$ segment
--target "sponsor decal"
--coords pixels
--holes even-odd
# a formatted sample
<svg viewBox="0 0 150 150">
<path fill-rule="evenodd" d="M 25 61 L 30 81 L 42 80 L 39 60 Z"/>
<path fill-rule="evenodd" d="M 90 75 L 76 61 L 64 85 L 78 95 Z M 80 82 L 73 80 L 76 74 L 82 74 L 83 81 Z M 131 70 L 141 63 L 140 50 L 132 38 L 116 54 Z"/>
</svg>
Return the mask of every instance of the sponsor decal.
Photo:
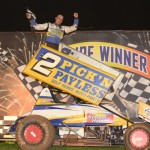
<svg viewBox="0 0 150 150">
<path fill-rule="evenodd" d="M 30 61 L 27 65 L 23 72 L 24 73 L 37 79 L 50 85 L 67 92 L 84 100 L 88 102 L 93 104 L 98 105 L 106 94 L 116 79 L 117 77 L 106 71 L 101 69 L 96 68 L 88 64 L 86 64 L 78 60 L 48 47 L 44 46 L 42 46 L 35 55 Z"/>
<path fill-rule="evenodd" d="M 50 31 L 47 32 L 47 36 L 52 36 L 50 37 L 56 36 L 61 39 L 63 37 L 64 31 L 62 30 L 60 30 L 52 28 L 51 27 Z"/>
<path fill-rule="evenodd" d="M 112 114 L 97 114 L 99 115 L 88 113 L 87 116 L 87 122 L 90 123 L 113 123 L 114 119 L 114 115 Z"/>
<path fill-rule="evenodd" d="M 150 115 L 150 108 L 148 108 L 144 110 L 149 117 Z"/>
</svg>

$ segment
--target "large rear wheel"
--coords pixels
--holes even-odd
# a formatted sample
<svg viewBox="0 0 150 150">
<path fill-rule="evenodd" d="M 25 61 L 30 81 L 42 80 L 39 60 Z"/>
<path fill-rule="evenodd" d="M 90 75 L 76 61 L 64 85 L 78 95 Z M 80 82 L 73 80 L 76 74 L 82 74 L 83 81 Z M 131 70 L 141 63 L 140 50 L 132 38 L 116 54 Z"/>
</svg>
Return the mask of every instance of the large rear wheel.
<svg viewBox="0 0 150 150">
<path fill-rule="evenodd" d="M 132 125 L 126 130 L 124 137 L 124 142 L 125 146 L 127 149 L 128 150 L 150 150 L 150 129 L 149 125 L 147 125 L 143 123 L 136 123 Z"/>
<path fill-rule="evenodd" d="M 41 116 L 37 115 L 31 115 L 21 120 L 17 126 L 16 131 L 16 140 L 19 146 L 24 150 L 46 150 L 53 145 L 55 138 L 55 129 L 53 125 L 45 118 Z"/>
</svg>

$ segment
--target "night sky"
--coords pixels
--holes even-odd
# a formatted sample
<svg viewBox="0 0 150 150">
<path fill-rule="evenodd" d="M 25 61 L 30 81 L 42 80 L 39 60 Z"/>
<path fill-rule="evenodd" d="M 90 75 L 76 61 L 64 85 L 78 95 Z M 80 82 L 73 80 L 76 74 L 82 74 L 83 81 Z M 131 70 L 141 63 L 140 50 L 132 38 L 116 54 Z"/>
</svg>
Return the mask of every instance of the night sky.
<svg viewBox="0 0 150 150">
<path fill-rule="evenodd" d="M 137 1 L 132 0 L 128 1 L 124 0 L 53 0 L 55 1 L 50 0 L 1 0 L 0 13 L 0 20 L 1 18 L 0 27 L 0 31 L 30 31 L 30 26 L 28 21 L 25 15 L 27 8 L 34 12 L 37 18 L 37 23 L 53 22 L 56 15 L 62 13 L 65 17 L 65 21 L 64 19 L 63 25 L 72 25 L 73 21 L 73 12 L 78 12 L 79 14 L 80 21 L 78 30 L 150 30 L 150 6 L 146 0 L 135 0 Z"/>
</svg>

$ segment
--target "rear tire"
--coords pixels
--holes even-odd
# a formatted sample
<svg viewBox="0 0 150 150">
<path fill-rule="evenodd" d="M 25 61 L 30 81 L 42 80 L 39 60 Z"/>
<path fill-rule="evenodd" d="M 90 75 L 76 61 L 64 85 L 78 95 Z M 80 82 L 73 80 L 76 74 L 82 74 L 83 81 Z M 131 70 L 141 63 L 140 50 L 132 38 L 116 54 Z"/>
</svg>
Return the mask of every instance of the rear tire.
<svg viewBox="0 0 150 150">
<path fill-rule="evenodd" d="M 46 150 L 53 145 L 55 138 L 55 129 L 53 125 L 44 117 L 37 115 L 33 115 L 26 117 L 20 121 L 18 125 L 17 124 L 16 133 L 16 140 L 19 146 L 24 150 Z"/>
<path fill-rule="evenodd" d="M 128 128 L 125 133 L 124 138 L 124 143 L 127 150 L 150 150 L 150 126 L 143 123 L 136 123 L 134 124 L 129 127 Z"/>
</svg>

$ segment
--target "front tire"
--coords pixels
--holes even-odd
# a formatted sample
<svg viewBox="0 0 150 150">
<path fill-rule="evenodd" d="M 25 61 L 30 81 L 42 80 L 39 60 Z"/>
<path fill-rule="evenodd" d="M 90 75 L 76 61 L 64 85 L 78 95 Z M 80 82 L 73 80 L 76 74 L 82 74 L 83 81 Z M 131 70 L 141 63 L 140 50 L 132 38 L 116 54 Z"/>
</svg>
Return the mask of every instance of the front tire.
<svg viewBox="0 0 150 150">
<path fill-rule="evenodd" d="M 149 125 L 147 125 L 143 123 L 136 123 L 132 125 L 126 130 L 124 137 L 124 142 L 125 146 L 127 149 L 128 150 L 150 150 L 150 129 Z"/>
<path fill-rule="evenodd" d="M 24 150 L 46 150 L 53 145 L 55 138 L 55 129 L 53 125 L 44 117 L 37 115 L 33 115 L 26 117 L 20 121 L 18 125 L 17 124 L 16 133 L 16 140 L 19 146 Z"/>
</svg>

